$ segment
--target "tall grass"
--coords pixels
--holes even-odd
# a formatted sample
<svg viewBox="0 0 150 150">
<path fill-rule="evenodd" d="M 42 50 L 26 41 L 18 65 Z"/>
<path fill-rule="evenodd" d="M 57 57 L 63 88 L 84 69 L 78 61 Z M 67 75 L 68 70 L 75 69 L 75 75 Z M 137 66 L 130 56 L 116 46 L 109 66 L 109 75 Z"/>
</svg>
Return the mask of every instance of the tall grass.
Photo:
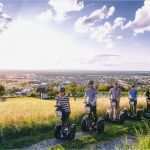
<svg viewBox="0 0 150 150">
<path fill-rule="evenodd" d="M 127 139 L 121 149 L 128 150 L 150 150 L 150 122 L 148 121 L 143 121 L 143 124 L 139 124 L 141 125 L 135 128 L 135 129 L 137 141 L 131 145 L 128 144 L 128 140 Z M 119 146 L 116 146 L 116 149 L 120 150 L 118 149 L 120 149 Z"/>
<path fill-rule="evenodd" d="M 55 101 L 45 101 L 40 99 L 34 98 L 30 98 L 24 97 L 26 98 L 14 98 L 8 99 L 4 102 L 0 102 L 0 140 L 10 139 L 15 137 L 16 138 L 22 136 L 32 135 L 41 132 L 47 132 L 47 130 L 51 130 L 54 124 L 56 123 L 57 119 L 55 115 Z M 71 99 L 71 120 L 75 121 L 79 121 L 79 119 L 84 113 L 84 105 L 82 97 L 81 99 L 78 99 L 75 101 Z M 109 106 L 109 99 L 105 97 L 101 97 L 98 101 L 97 105 L 98 113 L 100 114 L 104 114 L 106 110 Z M 128 107 L 128 98 L 124 96 L 121 100 L 121 107 Z M 140 107 L 144 105 L 145 105 L 144 100 L 143 98 L 139 98 L 139 101 L 138 106 Z"/>
</svg>

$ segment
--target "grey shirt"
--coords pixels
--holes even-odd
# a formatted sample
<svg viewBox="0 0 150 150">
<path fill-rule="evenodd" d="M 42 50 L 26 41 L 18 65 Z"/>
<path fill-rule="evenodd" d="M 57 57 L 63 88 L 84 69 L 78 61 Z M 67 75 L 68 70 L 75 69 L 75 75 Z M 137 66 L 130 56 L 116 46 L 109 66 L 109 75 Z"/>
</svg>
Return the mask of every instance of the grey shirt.
<svg viewBox="0 0 150 150">
<path fill-rule="evenodd" d="M 113 88 L 115 87 L 111 88 L 109 92 L 110 98 L 112 100 L 119 101 L 121 96 L 121 90 L 118 86 L 118 88 Z"/>
<path fill-rule="evenodd" d="M 85 92 L 85 98 L 86 102 L 94 106 L 95 104 L 96 106 L 97 94 L 97 90 L 94 88 L 88 88 Z"/>
</svg>

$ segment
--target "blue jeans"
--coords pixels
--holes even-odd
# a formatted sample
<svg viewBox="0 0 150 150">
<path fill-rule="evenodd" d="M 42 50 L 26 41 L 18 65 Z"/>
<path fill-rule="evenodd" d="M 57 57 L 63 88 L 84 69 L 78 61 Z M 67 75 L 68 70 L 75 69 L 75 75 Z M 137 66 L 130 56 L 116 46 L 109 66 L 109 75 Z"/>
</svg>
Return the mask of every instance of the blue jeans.
<svg viewBox="0 0 150 150">
<path fill-rule="evenodd" d="M 61 121 L 62 119 L 62 124 L 63 124 L 67 123 L 69 118 L 70 112 L 68 112 L 62 111 L 62 116 Z"/>
</svg>

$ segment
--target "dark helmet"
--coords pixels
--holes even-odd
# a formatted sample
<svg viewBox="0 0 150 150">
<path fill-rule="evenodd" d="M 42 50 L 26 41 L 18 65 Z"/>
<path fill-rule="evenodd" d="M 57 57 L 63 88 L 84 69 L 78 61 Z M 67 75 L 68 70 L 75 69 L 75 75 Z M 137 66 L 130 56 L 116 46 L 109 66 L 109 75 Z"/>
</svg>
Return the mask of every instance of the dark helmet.
<svg viewBox="0 0 150 150">
<path fill-rule="evenodd" d="M 94 81 L 92 80 L 90 80 L 88 84 L 89 85 L 94 85 Z"/>
<path fill-rule="evenodd" d="M 60 92 L 65 92 L 65 88 L 63 87 L 61 87 L 59 91 Z"/>
</svg>

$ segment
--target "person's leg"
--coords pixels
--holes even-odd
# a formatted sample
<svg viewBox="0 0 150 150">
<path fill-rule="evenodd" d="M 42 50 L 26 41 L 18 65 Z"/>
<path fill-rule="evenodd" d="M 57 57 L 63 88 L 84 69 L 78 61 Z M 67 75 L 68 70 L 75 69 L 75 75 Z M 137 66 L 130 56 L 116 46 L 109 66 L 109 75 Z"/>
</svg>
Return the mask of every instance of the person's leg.
<svg viewBox="0 0 150 150">
<path fill-rule="evenodd" d="M 64 123 L 65 125 L 68 124 L 69 116 L 70 113 L 68 112 L 64 112 Z"/>
<path fill-rule="evenodd" d="M 115 100 L 111 102 L 112 114 L 113 115 L 111 115 L 113 120 L 116 120 L 117 116 L 116 117 L 117 113 L 116 111 L 117 109 L 117 104 Z"/>
<path fill-rule="evenodd" d="M 150 112 L 150 104 L 149 103 L 150 99 L 148 97 L 147 102 L 147 111 Z"/>
<path fill-rule="evenodd" d="M 130 100 L 130 114 L 133 115 L 134 114 L 134 110 L 132 102 L 134 101 L 131 99 Z"/>
<path fill-rule="evenodd" d="M 95 122 L 97 121 L 97 113 L 96 106 L 97 105 L 93 106 L 93 114 Z"/>
<path fill-rule="evenodd" d="M 112 119 L 113 117 L 113 104 L 112 106 L 113 102 L 111 101 L 110 100 L 111 105 L 110 103 L 111 107 L 111 112 L 110 115 Z"/>
<path fill-rule="evenodd" d="M 66 112 L 62 111 L 62 116 L 61 121 L 62 119 L 62 125 L 65 125 L 66 115 L 65 117 L 65 113 Z"/>
<path fill-rule="evenodd" d="M 120 105 L 120 101 L 118 99 L 116 102 L 116 118 L 119 118 L 119 113 Z"/>
<path fill-rule="evenodd" d="M 136 114 L 137 102 L 136 100 L 134 103 L 134 113 Z"/>
</svg>

